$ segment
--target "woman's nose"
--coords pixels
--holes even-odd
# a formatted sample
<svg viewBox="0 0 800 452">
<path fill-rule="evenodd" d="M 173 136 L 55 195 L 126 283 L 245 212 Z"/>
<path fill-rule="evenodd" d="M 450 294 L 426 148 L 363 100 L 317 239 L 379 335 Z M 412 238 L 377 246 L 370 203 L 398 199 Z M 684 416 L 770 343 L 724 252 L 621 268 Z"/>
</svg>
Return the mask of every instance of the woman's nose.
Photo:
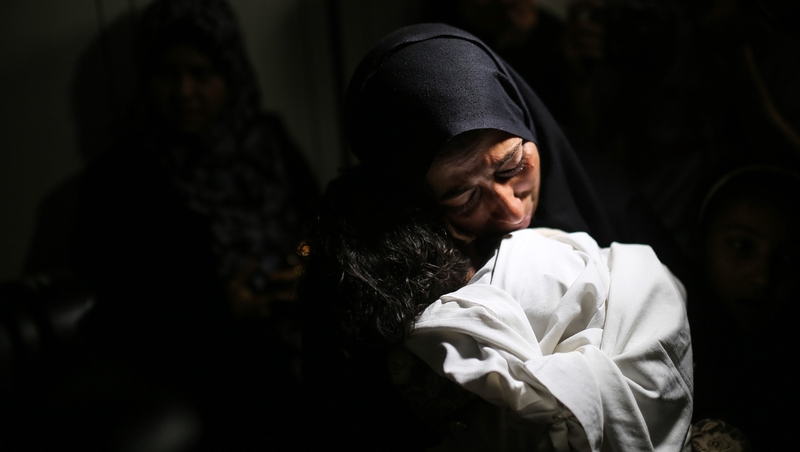
<svg viewBox="0 0 800 452">
<path fill-rule="evenodd" d="M 495 184 L 494 190 L 496 203 L 493 213 L 494 218 L 503 222 L 514 223 L 518 223 L 522 221 L 525 216 L 524 202 L 521 198 L 517 197 L 513 188 L 510 184 Z"/>
</svg>

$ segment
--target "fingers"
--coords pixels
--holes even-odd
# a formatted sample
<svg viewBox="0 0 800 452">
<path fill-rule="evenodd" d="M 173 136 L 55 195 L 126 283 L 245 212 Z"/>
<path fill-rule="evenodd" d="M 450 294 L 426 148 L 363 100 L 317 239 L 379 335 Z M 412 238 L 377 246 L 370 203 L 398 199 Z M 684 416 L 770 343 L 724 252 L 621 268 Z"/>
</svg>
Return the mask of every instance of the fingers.
<svg viewBox="0 0 800 452">
<path fill-rule="evenodd" d="M 291 268 L 283 269 L 273 272 L 267 276 L 270 282 L 292 282 L 298 279 L 300 275 L 300 266 L 296 266 Z"/>
<path fill-rule="evenodd" d="M 228 283 L 228 296 L 231 307 L 237 317 L 269 317 L 272 303 L 288 303 L 296 300 L 296 287 L 301 273 L 299 265 L 291 268 L 283 269 L 273 272 L 267 276 L 267 290 L 263 292 L 254 292 L 249 284 L 259 271 L 258 262 L 252 261 L 243 267 Z"/>
<path fill-rule="evenodd" d="M 255 260 L 250 260 L 230 281 L 228 286 L 236 286 L 241 285 L 243 286 L 249 281 L 257 274 L 258 270 L 258 264 Z"/>
<path fill-rule="evenodd" d="M 265 295 L 269 302 L 291 302 L 295 301 L 296 297 L 296 291 L 292 290 L 279 290 L 275 291 L 272 291 L 266 294 Z"/>
</svg>

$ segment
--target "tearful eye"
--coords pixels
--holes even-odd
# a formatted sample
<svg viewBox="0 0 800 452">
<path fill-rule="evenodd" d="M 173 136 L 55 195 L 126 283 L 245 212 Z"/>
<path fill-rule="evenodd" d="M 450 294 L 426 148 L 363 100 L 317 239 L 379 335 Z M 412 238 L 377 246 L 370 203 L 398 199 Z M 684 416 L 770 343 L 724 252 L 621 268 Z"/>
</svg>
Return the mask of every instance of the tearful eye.
<svg viewBox="0 0 800 452">
<path fill-rule="evenodd" d="M 457 200 L 458 204 L 443 204 L 443 206 L 448 213 L 454 215 L 464 215 L 472 211 L 477 206 L 480 195 L 478 189 L 474 189 L 464 195 L 467 199 L 462 202 L 458 202 L 462 200 Z"/>
<path fill-rule="evenodd" d="M 502 179 L 508 179 L 512 178 L 522 172 L 525 168 L 527 160 L 524 156 L 517 165 L 512 168 L 498 171 L 496 174 L 496 177 Z"/>
</svg>

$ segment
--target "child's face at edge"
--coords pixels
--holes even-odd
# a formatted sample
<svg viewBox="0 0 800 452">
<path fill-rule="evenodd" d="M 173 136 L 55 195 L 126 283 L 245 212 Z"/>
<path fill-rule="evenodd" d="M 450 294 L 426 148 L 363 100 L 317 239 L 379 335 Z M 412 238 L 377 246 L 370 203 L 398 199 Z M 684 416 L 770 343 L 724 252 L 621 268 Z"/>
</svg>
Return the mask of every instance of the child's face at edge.
<svg viewBox="0 0 800 452">
<path fill-rule="evenodd" d="M 791 263 L 792 256 L 796 255 L 797 245 L 791 245 L 791 225 L 777 207 L 754 199 L 747 199 L 719 212 L 710 222 L 703 251 L 706 275 L 713 291 L 729 310 L 740 329 L 749 330 L 757 328 L 778 312 L 784 301 L 793 278 L 792 271 L 798 268 Z"/>
</svg>

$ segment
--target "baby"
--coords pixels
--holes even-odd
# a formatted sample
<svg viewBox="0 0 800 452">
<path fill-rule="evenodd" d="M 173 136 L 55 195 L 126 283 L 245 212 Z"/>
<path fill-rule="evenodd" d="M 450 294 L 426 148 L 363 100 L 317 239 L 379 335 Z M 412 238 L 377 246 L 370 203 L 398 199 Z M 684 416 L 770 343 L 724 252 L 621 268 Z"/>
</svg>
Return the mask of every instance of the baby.
<svg viewBox="0 0 800 452">
<path fill-rule="evenodd" d="M 323 273 L 332 284 L 319 286 L 331 301 L 350 350 L 374 350 L 400 344 L 422 359 L 432 370 L 482 398 L 546 429 L 536 446 L 548 450 L 679 450 L 686 448 L 692 410 L 692 358 L 683 287 L 660 262 L 649 246 L 615 244 L 602 250 L 588 234 L 543 230 L 521 230 L 504 237 L 490 259 L 472 274 L 468 258 L 448 236 L 434 205 L 419 204 L 423 195 L 399 189 L 388 180 L 375 185 L 368 174 L 350 173 L 330 188 L 317 233 L 312 242 L 307 276 L 321 282 Z"/>
<path fill-rule="evenodd" d="M 403 342 L 418 315 L 441 294 L 451 292 L 466 284 L 473 270 L 470 260 L 449 238 L 435 205 L 411 201 L 428 198 L 361 166 L 342 175 L 328 186 L 310 241 L 304 281 L 301 287 L 301 296 L 307 300 L 322 297 L 339 324 L 346 347 L 367 350 L 385 349 Z"/>
</svg>

